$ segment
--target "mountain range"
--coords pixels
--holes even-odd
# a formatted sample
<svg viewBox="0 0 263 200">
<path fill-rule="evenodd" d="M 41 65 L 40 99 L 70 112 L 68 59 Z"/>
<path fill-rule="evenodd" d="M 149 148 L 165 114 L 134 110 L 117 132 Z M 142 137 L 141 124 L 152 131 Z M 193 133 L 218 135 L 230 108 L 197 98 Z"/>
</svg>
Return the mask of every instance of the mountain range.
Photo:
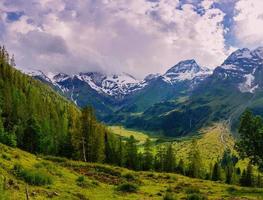
<svg viewBox="0 0 263 200">
<path fill-rule="evenodd" d="M 91 105 L 96 109 L 98 118 L 108 123 L 120 123 L 130 128 L 135 128 L 158 133 L 170 136 L 179 136 L 191 133 L 204 125 L 204 124 L 219 120 L 226 120 L 231 126 L 236 127 L 236 123 L 234 119 L 238 119 L 239 115 L 248 107 L 258 114 L 263 114 L 262 98 L 263 80 L 263 46 L 251 51 L 247 48 L 235 50 L 223 63 L 212 71 L 207 68 L 199 66 L 195 60 L 188 60 L 182 61 L 172 67 L 163 74 L 151 74 L 147 76 L 142 80 L 138 80 L 132 76 L 126 73 L 108 75 L 98 72 L 89 72 L 72 75 L 61 73 L 55 74 L 29 70 L 23 72 L 48 84 L 79 106 L 83 107 L 87 105 Z"/>
</svg>

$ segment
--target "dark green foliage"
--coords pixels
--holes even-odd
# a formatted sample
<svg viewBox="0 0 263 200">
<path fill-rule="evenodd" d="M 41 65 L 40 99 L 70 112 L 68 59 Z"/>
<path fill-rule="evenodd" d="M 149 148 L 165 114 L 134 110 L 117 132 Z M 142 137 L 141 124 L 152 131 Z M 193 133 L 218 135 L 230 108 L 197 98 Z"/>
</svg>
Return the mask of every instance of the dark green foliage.
<svg viewBox="0 0 263 200">
<path fill-rule="evenodd" d="M 135 175 L 131 173 L 127 173 L 122 176 L 127 179 L 129 181 L 135 181 L 136 179 Z"/>
<path fill-rule="evenodd" d="M 253 172 L 253 166 L 249 163 L 246 169 L 247 170 L 243 170 L 240 180 L 240 184 L 241 186 L 245 186 L 249 187 L 254 186 L 254 177 L 255 179 Z"/>
<path fill-rule="evenodd" d="M 163 200 L 176 200 L 177 199 L 174 194 L 170 192 L 166 192 L 164 198 L 163 196 Z"/>
<path fill-rule="evenodd" d="M 199 194 L 193 193 L 195 194 L 191 194 L 187 195 L 187 198 L 185 199 L 190 200 L 207 200 L 207 197 L 201 194 Z"/>
<path fill-rule="evenodd" d="M 252 164 L 258 165 L 260 167 L 258 168 L 263 168 L 263 156 L 262 152 L 263 132 L 263 123 L 262 118 L 258 116 L 254 116 L 251 112 L 247 110 L 248 111 L 244 112 L 241 118 L 239 130 L 239 134 L 240 136 L 238 141 L 236 144 L 237 149 L 242 159 L 243 158 L 248 158 L 251 160 Z"/>
<path fill-rule="evenodd" d="M 189 155 L 189 159 L 190 163 L 189 165 L 188 172 L 187 172 L 190 177 L 197 178 L 202 178 L 203 174 L 203 166 L 201 156 L 201 154 L 197 146 L 197 141 L 193 139 L 191 147 L 191 151 Z"/>
<path fill-rule="evenodd" d="M 181 158 L 180 160 L 177 167 L 176 171 L 179 173 L 183 175 L 185 175 L 185 165 L 183 160 Z"/>
<path fill-rule="evenodd" d="M 151 146 L 151 142 L 149 138 L 148 138 L 145 143 L 144 146 L 143 162 L 143 164 L 142 169 L 145 170 L 149 170 L 153 169 L 153 155 Z"/>
<path fill-rule="evenodd" d="M 13 147 L 17 146 L 32 153 L 39 153 L 49 155 L 78 159 L 82 159 L 86 156 L 85 161 L 98 162 L 106 162 L 123 165 L 124 149 L 121 156 L 117 155 L 118 150 L 115 146 L 119 145 L 122 149 L 122 142 L 118 142 L 119 138 L 112 137 L 104 125 L 98 123 L 94 115 L 94 110 L 90 107 L 83 108 L 82 112 L 74 105 L 59 95 L 47 86 L 13 68 L 15 64 L 14 58 L 10 59 L 7 52 L 4 47 L 0 47 L 0 138 L 0 142 Z M 105 145 L 108 145 L 106 150 Z"/>
<path fill-rule="evenodd" d="M 174 172 L 176 167 L 176 162 L 174 152 L 172 145 L 172 143 L 170 143 L 167 147 L 165 157 L 164 171 L 169 172 Z"/>
<path fill-rule="evenodd" d="M 221 180 L 221 167 L 218 162 L 216 162 L 213 167 L 212 176 L 212 180 L 215 181 Z"/>
<path fill-rule="evenodd" d="M 137 158 L 138 160 L 137 144 L 137 142 L 133 136 L 130 136 L 130 137 L 127 142 L 126 146 L 127 150 L 126 157 L 126 167 L 130 168 L 131 169 L 137 169 L 138 165 Z"/>
<path fill-rule="evenodd" d="M 138 185 L 131 183 L 124 183 L 122 184 L 117 187 L 117 191 L 131 193 L 135 193 L 137 192 L 139 188 Z"/>
</svg>

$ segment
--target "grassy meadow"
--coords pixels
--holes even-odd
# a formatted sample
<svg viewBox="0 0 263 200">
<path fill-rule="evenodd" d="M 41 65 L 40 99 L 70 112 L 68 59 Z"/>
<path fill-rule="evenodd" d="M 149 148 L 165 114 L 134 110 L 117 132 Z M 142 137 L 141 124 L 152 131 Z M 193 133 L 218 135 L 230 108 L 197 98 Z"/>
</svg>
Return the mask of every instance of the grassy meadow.
<svg viewBox="0 0 263 200">
<path fill-rule="evenodd" d="M 8 147 L 0 144 L 0 159 L 1 189 L 4 188 L 0 194 L 0 199 L 9 199 L 13 200 L 22 199 L 26 199 L 26 189 L 30 199 L 38 200 L 47 199 L 52 199 L 71 200 L 77 199 L 106 200 L 120 199 L 121 200 L 129 199 L 140 200 L 161 200 L 169 197 L 173 199 L 190 199 L 192 196 L 197 195 L 205 199 L 263 199 L 263 189 L 247 188 L 222 184 L 220 183 L 190 178 L 175 174 L 148 172 L 136 172 L 123 168 L 106 165 L 67 160 L 68 159 L 53 157 L 44 157 L 33 155 L 17 149 Z M 30 179 L 26 179 L 25 176 L 17 176 L 15 167 L 19 164 L 23 169 L 27 169 L 27 173 L 31 174 Z M 49 178 L 52 181 L 39 185 L 32 185 L 29 180 L 41 180 Z"/>
</svg>

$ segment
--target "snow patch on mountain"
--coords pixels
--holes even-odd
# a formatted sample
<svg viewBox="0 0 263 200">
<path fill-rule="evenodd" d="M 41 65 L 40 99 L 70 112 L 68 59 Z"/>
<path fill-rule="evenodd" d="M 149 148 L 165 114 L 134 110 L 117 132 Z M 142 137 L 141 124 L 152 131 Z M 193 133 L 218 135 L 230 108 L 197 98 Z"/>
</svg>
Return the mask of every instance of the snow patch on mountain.
<svg viewBox="0 0 263 200">
<path fill-rule="evenodd" d="M 177 65 L 176 65 L 167 71 L 163 76 L 163 80 L 167 82 L 172 84 L 183 81 L 190 81 L 198 79 L 202 80 L 208 76 L 212 74 L 212 71 L 207 68 L 201 67 L 197 64 L 195 60 L 187 60 L 179 62 Z"/>
</svg>

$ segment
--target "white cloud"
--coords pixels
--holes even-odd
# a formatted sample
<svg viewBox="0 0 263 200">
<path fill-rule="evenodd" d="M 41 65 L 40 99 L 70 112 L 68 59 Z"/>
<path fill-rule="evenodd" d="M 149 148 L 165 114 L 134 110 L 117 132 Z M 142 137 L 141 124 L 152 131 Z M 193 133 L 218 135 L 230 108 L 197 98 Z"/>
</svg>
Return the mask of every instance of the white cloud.
<svg viewBox="0 0 263 200">
<path fill-rule="evenodd" d="M 40 3 L 33 0 L 24 1 L 18 0 L 4 0 L 10 4 L 0 4 L 2 10 L 23 11 L 24 15 L 17 21 L 11 23 L 3 22 L 7 30 L 3 41 L 16 55 L 18 64 L 25 68 L 40 68 L 45 70 L 62 71 L 72 73 L 79 71 L 102 70 L 108 72 L 124 71 L 142 77 L 148 73 L 162 72 L 182 59 L 195 59 L 202 65 L 215 67 L 220 64 L 228 53 L 225 47 L 224 30 L 222 23 L 224 14 L 221 10 L 212 8 L 208 0 L 204 4 L 207 11 L 202 15 L 197 14 L 192 5 L 188 4 L 183 5 L 181 9 L 177 9 L 180 0 L 163 0 L 159 2 L 142 0 L 131 1 L 115 0 L 88 1 L 76 0 L 60 0 L 56 1 L 44 0 Z M 52 50 L 47 51 L 49 45 L 57 51 L 55 57 Z M 58 51 L 65 48 L 67 51 Z M 30 36 L 35 39 L 30 40 Z"/>
<path fill-rule="evenodd" d="M 263 45 L 263 1 L 261 0 L 240 0 L 236 3 L 236 7 L 235 7 L 237 14 L 234 19 L 235 21 L 235 25 L 234 29 L 236 38 L 240 46 L 252 47 L 253 48 L 258 46 Z"/>
</svg>

